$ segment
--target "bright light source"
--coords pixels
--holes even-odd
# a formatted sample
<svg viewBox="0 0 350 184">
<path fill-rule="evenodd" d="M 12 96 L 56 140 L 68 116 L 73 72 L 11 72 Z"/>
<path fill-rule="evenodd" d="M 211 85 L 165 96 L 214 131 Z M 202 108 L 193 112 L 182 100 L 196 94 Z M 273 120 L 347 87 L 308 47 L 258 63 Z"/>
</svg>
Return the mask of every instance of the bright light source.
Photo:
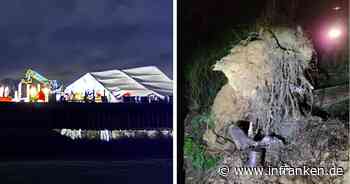
<svg viewBox="0 0 350 184">
<path fill-rule="evenodd" d="M 48 101 L 50 90 L 48 87 L 44 87 L 43 90 L 43 91 L 45 95 L 45 102 L 49 102 Z"/>
<path fill-rule="evenodd" d="M 30 89 L 30 96 L 32 97 L 36 97 L 37 93 L 37 91 L 35 87 L 36 86 L 32 86 Z"/>
<path fill-rule="evenodd" d="M 45 94 L 46 95 L 47 94 L 48 95 L 50 91 L 50 89 L 46 87 L 45 88 L 44 86 L 43 91 Z"/>
<path fill-rule="evenodd" d="M 4 90 L 4 97 L 9 97 L 10 91 L 9 87 L 7 85 Z"/>
<path fill-rule="evenodd" d="M 332 39 L 336 39 L 340 37 L 341 35 L 341 30 L 338 28 L 333 28 L 329 30 L 328 33 L 328 37 Z"/>
<path fill-rule="evenodd" d="M 0 97 L 3 97 L 4 95 L 4 87 L 2 85 L 0 88 Z"/>
<path fill-rule="evenodd" d="M 332 9 L 337 11 L 341 9 L 341 7 L 337 6 Z"/>
<path fill-rule="evenodd" d="M 19 91 L 15 91 L 15 101 L 18 102 L 19 101 L 18 92 Z"/>
</svg>

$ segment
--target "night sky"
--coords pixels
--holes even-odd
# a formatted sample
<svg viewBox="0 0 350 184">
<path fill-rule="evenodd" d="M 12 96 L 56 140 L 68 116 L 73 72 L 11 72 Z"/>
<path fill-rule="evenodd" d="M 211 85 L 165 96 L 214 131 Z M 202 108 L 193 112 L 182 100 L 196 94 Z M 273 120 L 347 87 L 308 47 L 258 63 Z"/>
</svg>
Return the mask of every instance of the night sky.
<svg viewBox="0 0 350 184">
<path fill-rule="evenodd" d="M 172 79 L 172 0 L 154 0 L 150 1 L 144 0 L 39 0 L 32 1 L 24 0 L 1 0 L 0 5 L 0 79 L 5 78 L 17 79 L 23 77 L 25 70 L 30 67 L 50 79 L 60 80 L 68 83 L 75 80 L 86 72 L 125 68 L 149 65 L 156 65 Z"/>
<path fill-rule="evenodd" d="M 269 2 L 271 5 L 272 0 L 244 0 L 239 1 L 227 0 L 223 0 L 219 3 L 215 1 L 205 0 L 193 0 L 189 1 L 183 0 L 179 0 L 179 24 L 178 34 L 179 56 L 180 60 L 177 62 L 183 62 L 180 66 L 185 65 L 185 63 L 192 62 L 191 58 L 193 53 L 200 48 L 205 48 L 217 41 L 225 30 L 234 30 L 237 26 L 246 25 L 253 25 L 261 15 Z M 325 26 L 329 26 L 338 19 L 342 19 L 344 24 L 348 24 L 348 0 L 322 0 L 318 1 L 306 0 L 292 0 L 297 2 L 297 8 L 294 17 L 288 13 L 292 10 L 290 1 L 278 1 L 279 6 L 274 10 L 280 15 L 276 18 L 288 18 L 293 19 L 293 25 L 301 25 L 314 42 L 316 48 L 319 46 L 319 33 Z M 332 9 L 337 6 L 341 6 L 341 11 L 335 11 Z M 279 22 L 280 25 L 288 24 L 284 20 Z"/>
</svg>

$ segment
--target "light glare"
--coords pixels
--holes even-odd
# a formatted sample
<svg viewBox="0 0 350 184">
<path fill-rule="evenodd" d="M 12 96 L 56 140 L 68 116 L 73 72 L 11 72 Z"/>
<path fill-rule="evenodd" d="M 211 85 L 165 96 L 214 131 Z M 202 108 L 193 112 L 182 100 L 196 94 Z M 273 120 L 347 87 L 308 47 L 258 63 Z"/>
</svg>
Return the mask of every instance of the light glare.
<svg viewBox="0 0 350 184">
<path fill-rule="evenodd" d="M 329 38 L 334 39 L 336 39 L 340 37 L 341 36 L 341 32 L 340 29 L 336 28 L 333 28 L 329 30 L 328 34 Z"/>
</svg>

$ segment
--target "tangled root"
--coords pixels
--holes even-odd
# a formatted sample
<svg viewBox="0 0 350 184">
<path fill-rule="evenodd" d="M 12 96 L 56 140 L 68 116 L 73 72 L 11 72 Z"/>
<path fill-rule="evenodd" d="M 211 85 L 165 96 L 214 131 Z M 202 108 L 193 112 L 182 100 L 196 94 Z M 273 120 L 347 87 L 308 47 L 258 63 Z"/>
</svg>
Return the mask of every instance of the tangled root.
<svg viewBox="0 0 350 184">
<path fill-rule="evenodd" d="M 262 130 L 264 135 L 269 135 L 272 126 L 275 124 L 290 118 L 296 119 L 300 119 L 301 116 L 310 114 L 311 107 L 313 102 L 313 97 L 312 93 L 313 87 L 306 78 L 304 74 L 305 70 L 309 67 L 310 60 L 314 51 L 310 41 L 306 38 L 300 30 L 296 32 L 286 29 L 282 30 L 276 29 L 278 30 L 270 30 L 263 32 L 261 36 L 263 40 L 265 40 L 268 59 L 266 60 L 267 65 L 271 67 L 271 75 L 272 79 L 270 83 L 266 83 L 263 85 L 259 85 L 256 96 L 250 99 L 250 107 L 249 118 L 251 122 L 255 123 L 255 127 Z"/>
</svg>

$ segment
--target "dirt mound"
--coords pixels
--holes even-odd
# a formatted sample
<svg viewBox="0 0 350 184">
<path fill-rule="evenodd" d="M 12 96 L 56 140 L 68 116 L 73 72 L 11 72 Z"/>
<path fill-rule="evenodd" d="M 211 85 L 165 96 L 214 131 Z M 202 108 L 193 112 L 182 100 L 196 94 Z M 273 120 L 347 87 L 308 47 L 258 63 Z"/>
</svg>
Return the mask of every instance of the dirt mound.
<svg viewBox="0 0 350 184">
<path fill-rule="evenodd" d="M 300 121 L 304 124 L 290 123 L 289 126 L 293 126 L 295 131 L 293 131 L 294 136 L 287 139 L 285 144 L 280 147 L 267 147 L 263 167 L 267 170 L 268 167 L 302 168 L 305 166 L 309 168 L 326 168 L 324 169 L 340 168 L 345 172 L 345 176 L 349 175 L 349 147 L 347 143 L 349 139 L 348 130 L 344 122 L 335 120 L 323 121 L 319 118 L 315 117 L 311 117 Z M 342 176 L 318 175 L 320 176 L 309 176 L 295 175 L 287 176 L 288 170 L 286 175 L 279 176 L 251 175 L 237 175 L 233 174 L 234 168 L 247 167 L 247 152 L 235 149 L 230 152 L 225 152 L 224 158 L 218 166 L 207 173 L 208 177 L 203 180 L 203 183 L 243 183 L 247 184 L 260 183 L 299 184 L 322 183 L 340 184 L 345 182 L 347 178 Z M 218 169 L 224 166 L 228 167 L 231 172 L 225 177 L 218 175 Z M 287 127 L 284 123 L 283 127 Z"/>
</svg>

